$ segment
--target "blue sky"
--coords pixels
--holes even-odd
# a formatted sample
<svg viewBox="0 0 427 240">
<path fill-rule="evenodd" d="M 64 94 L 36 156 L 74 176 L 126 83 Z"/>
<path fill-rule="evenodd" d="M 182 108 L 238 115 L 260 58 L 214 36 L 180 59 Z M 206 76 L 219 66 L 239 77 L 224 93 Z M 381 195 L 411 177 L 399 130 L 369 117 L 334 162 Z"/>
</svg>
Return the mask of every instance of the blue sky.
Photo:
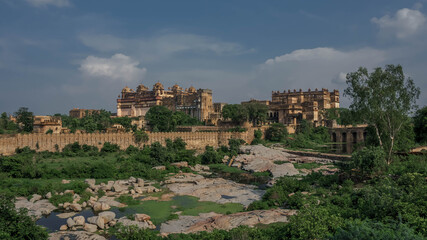
<svg viewBox="0 0 427 240">
<path fill-rule="evenodd" d="M 124 85 L 134 88 L 141 83 L 151 88 L 155 82 L 160 81 L 167 87 L 177 83 L 183 87 L 210 88 L 214 94 L 214 101 L 236 103 L 250 99 L 271 99 L 272 90 L 320 88 L 339 89 L 342 93 L 345 88 L 345 74 L 363 66 L 371 69 L 389 64 L 401 64 L 407 75 L 414 79 L 422 92 L 418 103 L 422 106 L 427 104 L 427 1 L 342 1 L 253 1 L 249 0 L 233 1 L 148 1 L 88 0 L 0 0 L 0 112 L 12 113 L 22 106 L 28 107 L 37 114 L 67 113 L 72 107 L 87 108 L 103 108 L 114 112 L 116 99 Z M 348 106 L 349 101 L 342 96 L 342 106 Z"/>
</svg>

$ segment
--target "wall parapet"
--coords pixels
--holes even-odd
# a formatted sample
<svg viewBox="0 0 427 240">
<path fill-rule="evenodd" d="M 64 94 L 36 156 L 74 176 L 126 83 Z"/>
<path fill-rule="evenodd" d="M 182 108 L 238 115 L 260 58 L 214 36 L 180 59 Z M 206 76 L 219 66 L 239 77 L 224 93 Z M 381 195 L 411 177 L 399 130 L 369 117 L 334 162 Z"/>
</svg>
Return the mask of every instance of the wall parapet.
<svg viewBox="0 0 427 240">
<path fill-rule="evenodd" d="M 0 155 L 10 155 L 14 154 L 16 148 L 22 148 L 27 146 L 32 149 L 38 151 L 52 151 L 61 150 L 67 145 L 76 142 L 80 144 L 85 144 L 101 148 L 106 141 L 118 145 L 121 149 L 125 149 L 131 145 L 138 146 L 134 139 L 132 133 L 78 133 L 56 134 L 33 133 L 31 134 L 22 134 L 0 135 Z M 249 144 L 253 139 L 253 130 L 249 130 L 245 132 L 167 132 L 147 133 L 149 137 L 147 144 L 158 142 L 165 146 L 167 139 L 175 139 L 180 138 L 187 143 L 187 149 L 202 150 L 207 146 L 217 147 L 228 144 L 228 140 L 232 138 L 239 138 L 244 140 Z"/>
</svg>

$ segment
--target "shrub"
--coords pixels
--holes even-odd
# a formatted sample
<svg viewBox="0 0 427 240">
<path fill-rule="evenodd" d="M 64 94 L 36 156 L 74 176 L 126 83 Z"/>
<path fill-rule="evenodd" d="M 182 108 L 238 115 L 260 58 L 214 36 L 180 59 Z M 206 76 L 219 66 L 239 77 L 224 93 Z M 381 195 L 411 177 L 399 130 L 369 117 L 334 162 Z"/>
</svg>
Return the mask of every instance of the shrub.
<svg viewBox="0 0 427 240">
<path fill-rule="evenodd" d="M 361 150 L 354 152 L 351 159 L 352 163 L 352 167 L 358 169 L 362 175 L 371 175 L 383 171 L 386 167 L 386 163 L 385 158 L 386 156 L 382 148 L 378 147 L 368 147 Z"/>
<path fill-rule="evenodd" d="M 105 142 L 101 150 L 101 152 L 112 153 L 112 152 L 116 152 L 120 151 L 120 147 L 116 144 L 113 144 L 109 142 Z"/>
</svg>

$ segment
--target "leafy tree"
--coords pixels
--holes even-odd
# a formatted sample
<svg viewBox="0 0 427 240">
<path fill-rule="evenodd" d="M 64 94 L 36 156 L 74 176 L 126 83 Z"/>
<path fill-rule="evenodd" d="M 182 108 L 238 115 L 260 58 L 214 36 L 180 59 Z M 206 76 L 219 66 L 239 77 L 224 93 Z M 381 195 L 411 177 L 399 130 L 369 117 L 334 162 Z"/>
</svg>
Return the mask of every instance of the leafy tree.
<svg viewBox="0 0 427 240">
<path fill-rule="evenodd" d="M 387 163 L 391 164 L 391 156 L 395 146 L 395 142 L 398 141 L 398 135 L 407 121 L 405 121 L 407 117 L 415 108 L 416 99 L 419 97 L 420 91 L 411 78 L 406 78 L 400 65 L 386 65 L 385 69 L 377 68 L 370 74 L 366 68 L 359 68 L 358 71 L 347 74 L 347 82 L 348 86 L 343 93 L 352 99 L 350 109 L 360 116 L 362 121 L 371 125 L 374 127 L 379 144 L 387 154 Z"/>
<path fill-rule="evenodd" d="M 199 125 L 203 125 L 204 123 L 200 121 L 196 118 L 192 117 L 189 115 L 181 111 L 177 111 L 172 114 L 173 122 L 174 120 L 176 126 L 190 126 Z"/>
<path fill-rule="evenodd" d="M 26 210 L 22 209 L 15 211 L 14 201 L 12 197 L 8 197 L 4 195 L 0 195 L 0 239 L 32 239 L 37 240 L 48 239 L 48 234 L 44 228 L 35 224 L 35 223 L 27 214 Z"/>
<path fill-rule="evenodd" d="M 415 138 L 417 142 L 423 143 L 427 143 L 427 106 L 424 106 L 424 107 L 420 109 L 416 112 L 414 118 L 413 116 L 414 126 Z"/>
<path fill-rule="evenodd" d="M 332 108 L 330 109 L 325 109 L 325 118 L 329 120 L 336 120 L 337 124 L 342 125 L 354 125 L 362 123 L 359 118 L 355 113 L 350 110 L 346 108 Z"/>
<path fill-rule="evenodd" d="M 173 114 L 171 110 L 164 106 L 154 106 L 149 109 L 150 110 L 146 113 L 145 118 L 152 129 L 157 129 L 162 132 L 167 132 L 172 131 L 176 128 L 176 123 L 171 116 Z"/>
<path fill-rule="evenodd" d="M 200 155 L 201 159 L 201 163 L 206 165 L 211 164 L 222 163 L 222 157 L 214 148 L 210 146 L 206 146 L 205 148 L 205 152 L 204 153 Z"/>
<path fill-rule="evenodd" d="M 33 113 L 28 111 L 28 108 L 24 107 L 20 107 L 16 113 L 15 111 L 15 115 L 18 123 L 22 124 L 22 129 L 20 129 L 24 132 L 32 132 L 33 130 L 34 118 Z"/>
<path fill-rule="evenodd" d="M 145 132 L 141 130 L 138 130 L 133 133 L 134 140 L 138 145 L 142 145 L 140 144 L 148 142 L 149 138 L 148 134 Z"/>
<path fill-rule="evenodd" d="M 275 123 L 271 125 L 270 125 L 268 129 L 266 130 L 265 137 L 267 140 L 279 142 L 285 139 L 288 134 L 286 126 L 280 123 Z"/>
<path fill-rule="evenodd" d="M 246 108 L 240 104 L 228 104 L 224 106 L 222 110 L 222 114 L 225 119 L 229 119 L 235 124 L 239 125 L 248 120 L 248 112 L 247 108 Z"/>
<path fill-rule="evenodd" d="M 252 102 L 243 106 L 247 109 L 248 115 L 248 119 L 251 123 L 252 121 L 253 126 L 256 126 L 263 122 L 265 122 L 267 117 L 268 107 L 265 105 L 258 102 Z"/>
</svg>

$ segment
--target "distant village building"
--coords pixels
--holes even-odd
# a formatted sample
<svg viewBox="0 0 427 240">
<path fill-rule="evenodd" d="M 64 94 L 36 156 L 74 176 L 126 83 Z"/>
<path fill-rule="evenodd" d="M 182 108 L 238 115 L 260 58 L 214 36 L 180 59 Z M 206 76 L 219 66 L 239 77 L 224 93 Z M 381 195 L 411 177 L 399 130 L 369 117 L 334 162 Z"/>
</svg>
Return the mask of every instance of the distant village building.
<svg viewBox="0 0 427 240">
<path fill-rule="evenodd" d="M 62 122 L 61 117 L 51 116 L 35 116 L 34 118 L 33 131 L 35 133 L 45 133 L 49 131 L 50 130 L 52 130 L 52 133 L 61 133 L 62 131 Z"/>
<path fill-rule="evenodd" d="M 73 108 L 73 109 L 69 111 L 69 116 L 74 118 L 78 118 L 80 119 L 88 115 L 91 115 L 95 113 L 100 113 L 100 110 L 90 109 L 85 109 Z"/>
<path fill-rule="evenodd" d="M 151 91 L 142 84 L 137 87 L 136 91 L 127 87 L 123 88 L 121 94 L 117 100 L 117 116 L 122 117 L 126 116 L 135 117 L 145 116 L 149 109 L 154 106 L 160 105 L 164 106 L 173 111 L 181 111 L 204 122 L 214 124 L 221 112 L 215 112 L 214 105 L 212 101 L 212 90 L 208 89 L 199 89 L 197 90 L 193 87 L 185 89 L 176 84 L 168 90 L 165 90 L 161 83 L 157 82 Z M 219 105 L 218 109 L 222 109 Z"/>
</svg>

